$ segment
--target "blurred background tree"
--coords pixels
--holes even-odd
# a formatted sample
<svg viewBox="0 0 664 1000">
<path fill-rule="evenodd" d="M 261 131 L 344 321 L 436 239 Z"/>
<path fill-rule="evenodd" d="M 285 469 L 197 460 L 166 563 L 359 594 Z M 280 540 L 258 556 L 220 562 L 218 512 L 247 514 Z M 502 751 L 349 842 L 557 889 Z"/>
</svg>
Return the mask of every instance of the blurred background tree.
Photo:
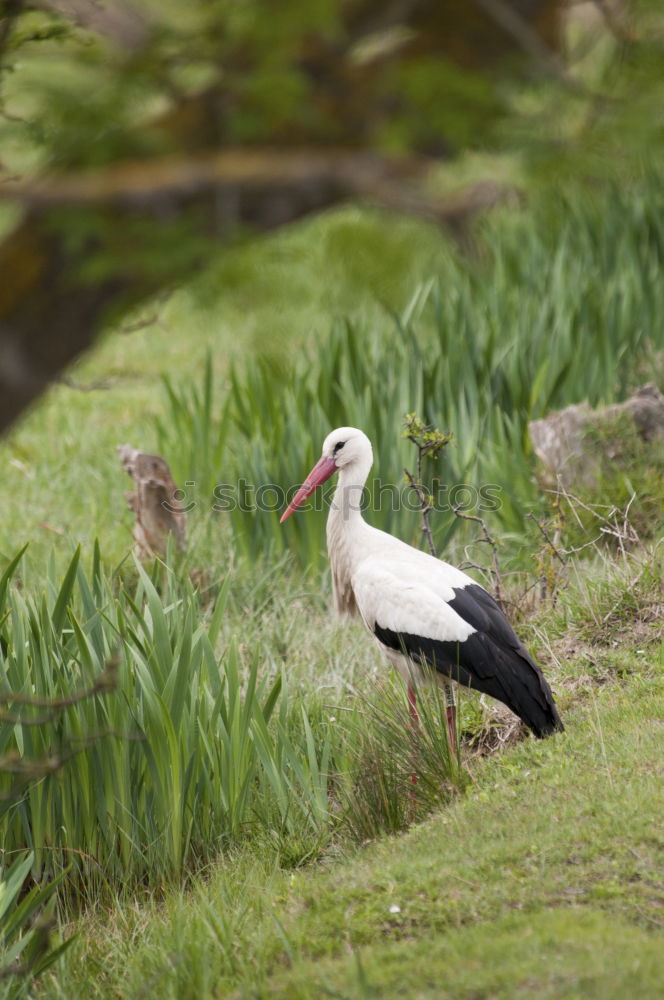
<svg viewBox="0 0 664 1000">
<path fill-rule="evenodd" d="M 5 0 L 0 5 L 0 195 L 4 200 L 4 239 L 0 247 L 0 427 L 4 429 L 107 324 L 132 305 L 204 268 L 218 247 L 282 225 L 344 199 L 360 198 L 459 227 L 473 210 L 502 196 L 493 178 L 466 198 L 445 198 L 439 166 L 472 151 L 500 152 L 519 160 L 513 179 L 523 180 L 523 169 L 540 182 L 626 181 L 655 164 L 662 149 L 664 93 L 664 14 L 657 0 L 600 0 L 580 4 L 565 0 L 325 0 L 145 0 L 130 4 L 117 0 Z"/>
</svg>

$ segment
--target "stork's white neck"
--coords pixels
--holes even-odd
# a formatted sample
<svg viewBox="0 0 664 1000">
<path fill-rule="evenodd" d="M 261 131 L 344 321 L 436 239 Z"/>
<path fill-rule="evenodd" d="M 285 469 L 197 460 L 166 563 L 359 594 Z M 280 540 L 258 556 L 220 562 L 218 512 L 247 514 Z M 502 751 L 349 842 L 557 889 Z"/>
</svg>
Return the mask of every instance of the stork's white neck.
<svg viewBox="0 0 664 1000">
<path fill-rule="evenodd" d="M 359 522 L 363 522 L 361 511 L 365 485 L 372 465 L 372 458 L 369 454 L 339 469 L 337 485 L 328 517 L 328 525 L 331 520 L 338 531 L 350 531 Z"/>
<path fill-rule="evenodd" d="M 360 477 L 353 473 L 357 470 L 345 468 L 339 471 L 337 485 L 330 510 L 329 517 L 340 520 L 344 525 L 355 521 L 361 517 L 362 499 L 368 471 Z"/>
<path fill-rule="evenodd" d="M 371 456 L 367 456 L 366 462 L 356 461 L 339 470 L 337 486 L 329 512 L 327 523 L 327 545 L 331 565 L 335 603 L 338 613 L 355 613 L 356 609 L 351 585 L 351 575 L 355 564 L 362 551 L 362 537 L 367 530 L 361 511 L 364 488 L 372 463 Z"/>
</svg>

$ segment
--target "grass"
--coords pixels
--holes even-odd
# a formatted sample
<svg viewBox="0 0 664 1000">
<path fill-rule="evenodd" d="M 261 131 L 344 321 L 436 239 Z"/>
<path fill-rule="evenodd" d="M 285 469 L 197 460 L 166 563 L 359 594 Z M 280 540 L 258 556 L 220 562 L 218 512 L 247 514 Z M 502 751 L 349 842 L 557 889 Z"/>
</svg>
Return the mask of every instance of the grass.
<svg viewBox="0 0 664 1000">
<path fill-rule="evenodd" d="M 163 905 L 121 909 L 103 918 L 104 934 L 94 924 L 72 948 L 58 977 L 43 981 L 43 996 L 137 997 L 157 988 L 164 998 L 261 997 L 497 997 L 658 996 L 664 971 L 661 949 L 662 836 L 654 820 L 664 806 L 658 758 L 659 724 L 664 708 L 664 648 L 651 650 L 646 670 L 625 682 L 605 684 L 566 713 L 567 736 L 541 743 L 530 740 L 472 769 L 473 786 L 467 795 L 404 836 L 375 842 L 352 857 L 307 870 L 284 874 L 269 857 L 241 854 L 224 861 L 191 891 L 170 895 Z"/>
</svg>

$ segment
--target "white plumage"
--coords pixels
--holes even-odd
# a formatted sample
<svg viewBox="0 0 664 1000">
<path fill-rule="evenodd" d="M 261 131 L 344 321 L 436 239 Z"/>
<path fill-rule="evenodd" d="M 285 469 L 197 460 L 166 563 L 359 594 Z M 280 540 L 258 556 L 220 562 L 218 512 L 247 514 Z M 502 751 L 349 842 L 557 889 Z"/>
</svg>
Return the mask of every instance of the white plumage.
<svg viewBox="0 0 664 1000">
<path fill-rule="evenodd" d="M 362 492 L 373 461 L 371 443 L 361 429 L 346 427 L 333 431 L 324 441 L 321 458 L 283 515 L 282 521 L 292 514 L 317 487 L 337 471 L 340 475 L 326 525 L 336 610 L 342 614 L 358 614 L 387 657 L 412 685 L 433 672 L 445 685 L 451 680 L 487 693 L 509 705 L 540 737 L 562 727 L 551 693 L 539 669 L 515 635 L 503 613 L 490 595 L 466 573 L 366 524 L 361 513 Z"/>
<path fill-rule="evenodd" d="M 425 576 L 417 565 L 411 565 L 403 559 L 393 560 L 372 556 L 359 560 L 350 577 L 360 615 L 372 634 L 377 623 L 384 628 L 400 633 L 414 634 L 441 641 L 464 641 L 476 630 L 455 611 L 448 602 L 454 599 L 455 593 L 442 574 L 432 574 Z"/>
</svg>

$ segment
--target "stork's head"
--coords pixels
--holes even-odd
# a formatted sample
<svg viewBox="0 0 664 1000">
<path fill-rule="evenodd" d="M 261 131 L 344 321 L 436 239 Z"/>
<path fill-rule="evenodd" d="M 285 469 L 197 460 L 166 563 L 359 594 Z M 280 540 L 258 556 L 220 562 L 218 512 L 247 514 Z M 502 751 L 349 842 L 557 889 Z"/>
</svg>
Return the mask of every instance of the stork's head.
<svg viewBox="0 0 664 1000">
<path fill-rule="evenodd" d="M 363 431 L 353 427 L 341 427 L 331 432 L 325 439 L 322 449 L 322 457 L 333 461 L 336 469 L 340 469 L 355 463 L 360 463 L 364 465 L 369 461 L 373 461 L 373 456 L 371 443 Z"/>
<path fill-rule="evenodd" d="M 341 427 L 331 432 L 324 440 L 321 457 L 309 474 L 280 519 L 282 523 L 314 492 L 316 488 L 328 479 L 337 471 L 343 469 L 353 470 L 357 468 L 359 477 L 364 481 L 373 461 L 372 447 L 368 438 L 361 430 L 351 427 Z"/>
</svg>

